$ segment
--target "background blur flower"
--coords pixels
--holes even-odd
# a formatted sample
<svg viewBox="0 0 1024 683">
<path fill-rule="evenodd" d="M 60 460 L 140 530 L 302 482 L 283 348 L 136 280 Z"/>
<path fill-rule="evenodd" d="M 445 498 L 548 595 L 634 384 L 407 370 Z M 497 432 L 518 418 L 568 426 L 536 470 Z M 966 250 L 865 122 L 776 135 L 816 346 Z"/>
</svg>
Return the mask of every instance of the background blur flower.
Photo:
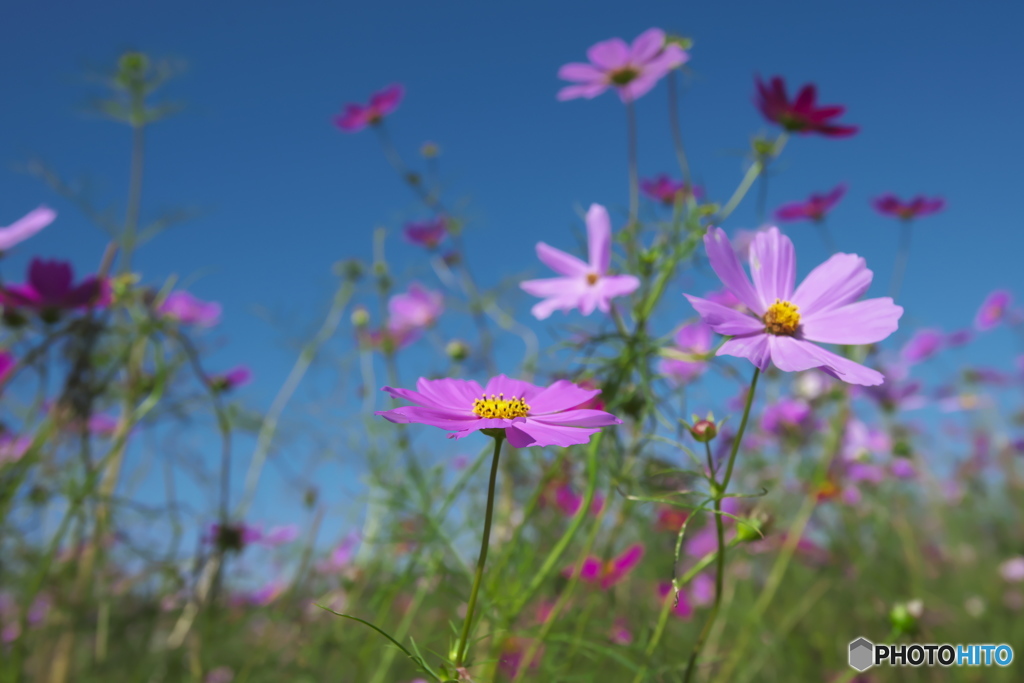
<svg viewBox="0 0 1024 683">
<path fill-rule="evenodd" d="M 653 179 L 641 179 L 639 185 L 641 191 L 649 197 L 668 206 L 674 205 L 678 201 L 686 201 L 689 197 L 702 198 L 703 192 L 700 188 L 694 187 L 683 181 L 674 180 L 664 173 Z"/>
<path fill-rule="evenodd" d="M 556 309 L 565 312 L 579 308 L 583 315 L 590 315 L 596 307 L 604 313 L 610 312 L 611 299 L 630 294 L 640 286 L 639 279 L 631 275 L 608 275 L 611 259 L 612 235 L 610 219 L 606 208 L 598 204 L 592 204 L 586 216 L 589 252 L 589 263 L 585 263 L 576 257 L 549 246 L 543 242 L 537 243 L 536 252 L 539 259 L 562 277 L 522 281 L 519 286 L 527 293 L 545 299 L 532 307 L 531 311 L 535 317 L 541 320 L 548 318 Z"/>
<path fill-rule="evenodd" d="M 793 372 L 819 367 L 834 377 L 853 384 L 876 385 L 885 380 L 880 373 L 821 348 L 812 342 L 839 344 L 867 344 L 879 342 L 896 330 L 903 310 L 888 297 L 856 301 L 869 288 L 873 275 L 863 259 L 853 254 L 836 254 L 814 269 L 794 291 L 796 259 L 792 242 L 773 227 L 757 235 L 751 247 L 750 262 L 753 285 L 742 268 L 724 231 L 720 228 L 709 228 L 703 239 L 712 268 L 726 286 L 754 315 L 750 316 L 701 298 L 685 295 L 703 319 L 716 333 L 733 336 L 719 348 L 717 355 L 743 356 L 763 371 L 773 362 L 782 371 Z"/>
<path fill-rule="evenodd" d="M 6 350 L 0 350 L 0 384 L 2 384 L 6 381 L 8 376 L 16 366 L 17 362 L 13 354 Z"/>
<path fill-rule="evenodd" d="M 357 132 L 371 125 L 378 125 L 384 117 L 396 110 L 404 95 L 404 87 L 398 83 L 372 94 L 369 104 L 363 105 L 353 103 L 346 105 L 344 111 L 334 119 L 335 125 L 345 132 Z"/>
<path fill-rule="evenodd" d="M 210 327 L 219 323 L 222 310 L 221 304 L 214 302 L 207 302 L 200 300 L 187 291 L 176 291 L 170 293 L 157 310 L 166 317 L 188 325 L 195 325 L 205 327 Z"/>
<path fill-rule="evenodd" d="M 1004 561 L 999 567 L 999 572 L 1001 576 L 1005 581 L 1015 583 L 1024 582 L 1024 556 L 1017 556 Z"/>
<path fill-rule="evenodd" d="M 638 565 L 644 555 L 645 550 L 643 545 L 638 543 L 631 546 L 617 556 L 606 562 L 593 555 L 587 557 L 584 561 L 580 570 L 580 580 L 589 583 L 600 586 L 603 590 L 607 590 L 624 580 Z M 575 564 L 562 571 L 564 575 L 571 578 L 575 571 Z"/>
<path fill-rule="evenodd" d="M 442 293 L 425 288 L 418 283 L 414 282 L 409 285 L 407 292 L 394 295 L 388 300 L 388 310 L 389 314 L 388 327 L 392 332 L 418 330 L 431 326 L 444 311 L 444 297 Z"/>
<path fill-rule="evenodd" d="M 40 206 L 9 226 L 0 228 L 0 252 L 6 251 L 31 237 L 53 222 L 56 217 L 56 212 L 46 206 Z"/>
<path fill-rule="evenodd" d="M 32 439 L 28 437 L 5 434 L 0 434 L 0 468 L 5 464 L 16 462 L 22 458 L 32 443 Z"/>
<path fill-rule="evenodd" d="M 964 329 L 955 331 L 947 335 L 945 341 L 946 346 L 950 348 L 955 348 L 964 346 L 972 341 L 974 337 L 973 331 Z"/>
<path fill-rule="evenodd" d="M 453 432 L 448 438 L 462 438 L 475 431 L 486 429 L 503 429 L 510 445 L 517 448 L 532 446 L 566 446 L 587 443 L 591 435 L 599 431 L 598 427 L 622 423 L 608 412 L 575 408 L 600 392 L 585 390 L 566 380 L 558 380 L 546 388 L 500 375 L 490 379 L 483 388 L 476 381 L 446 378 L 436 380 L 418 379 L 416 391 L 387 387 L 381 389 L 396 398 L 411 401 L 414 405 L 374 413 L 394 423 L 419 423 L 431 425 Z"/>
<path fill-rule="evenodd" d="M 812 194 L 806 201 L 788 203 L 783 205 L 776 210 L 775 215 L 778 220 L 785 221 L 794 221 L 807 220 L 820 221 L 824 219 L 826 215 L 841 199 L 845 194 L 847 188 L 845 184 L 840 184 L 826 194 Z"/>
<path fill-rule="evenodd" d="M 616 88 L 623 103 L 633 101 L 650 91 L 670 70 L 687 62 L 690 56 L 676 44 L 666 44 L 664 32 L 653 27 L 639 35 L 629 47 L 620 37 L 597 43 L 587 50 L 587 56 L 591 63 L 572 63 L 562 66 L 558 73 L 559 78 L 576 83 L 559 91 L 557 99 L 561 101 L 583 97 L 589 99 L 601 94 L 609 88 Z"/>
<path fill-rule="evenodd" d="M 405 225 L 404 234 L 407 240 L 411 243 L 433 249 L 440 243 L 447 234 L 446 220 L 440 216 L 430 220 L 418 222 L 411 222 Z"/>
<path fill-rule="evenodd" d="M 674 349 L 685 354 L 702 355 L 709 353 L 712 347 L 712 330 L 702 322 L 698 321 L 681 327 L 677 332 L 674 339 L 675 343 Z M 666 358 L 660 362 L 660 373 L 681 383 L 689 381 L 700 375 L 707 367 L 707 362 L 702 360 L 694 360 L 690 361 L 672 358 Z"/>
<path fill-rule="evenodd" d="M 997 290 L 990 293 L 983 302 L 975 317 L 974 324 L 975 329 L 982 331 L 990 330 L 1004 320 L 1009 309 L 1012 299 L 1011 293 L 1006 290 Z"/>
<path fill-rule="evenodd" d="M 688 619 L 693 615 L 694 609 L 688 597 L 685 588 L 677 593 L 674 589 L 671 582 L 662 582 L 658 584 L 658 595 L 664 600 L 673 600 L 673 614 L 678 617 L 684 619 Z"/>
<path fill-rule="evenodd" d="M 817 97 L 816 86 L 812 84 L 805 85 L 791 103 L 788 97 L 785 82 L 781 77 L 773 77 L 768 86 L 756 77 L 757 95 L 755 102 L 766 119 L 781 126 L 787 131 L 804 134 L 816 133 L 829 137 L 844 137 L 854 135 L 859 129 L 855 126 L 842 126 L 830 121 L 845 112 L 845 107 L 833 105 L 819 107 L 816 102 Z"/>
<path fill-rule="evenodd" d="M 945 340 L 945 336 L 940 330 L 932 329 L 924 329 L 916 332 L 901 349 L 901 358 L 908 363 L 918 363 L 930 358 L 940 351 Z"/>
<path fill-rule="evenodd" d="M 945 201 L 941 198 L 928 199 L 923 196 L 917 196 L 912 200 L 904 202 L 892 193 L 888 193 L 873 200 L 873 207 L 881 214 L 907 220 L 934 214 L 945 208 Z"/>
<path fill-rule="evenodd" d="M 110 293 L 106 281 L 102 282 L 90 276 L 77 285 L 73 285 L 73 271 L 70 263 L 53 260 L 47 261 L 36 258 L 31 261 L 28 272 L 28 280 L 26 284 L 10 286 L 0 292 L 0 303 L 6 306 L 30 308 L 44 315 L 64 310 L 85 308 L 91 302 L 98 308 L 108 305 L 110 300 Z"/>
<path fill-rule="evenodd" d="M 249 383 L 252 379 L 252 372 L 247 366 L 241 365 L 221 374 L 210 376 L 211 385 L 219 391 L 229 391 L 241 386 Z"/>
<path fill-rule="evenodd" d="M 234 671 L 229 667 L 225 666 L 221 666 L 210 670 L 206 675 L 204 679 L 204 683 L 233 683 L 235 676 Z"/>
<path fill-rule="evenodd" d="M 795 433 L 810 429 L 813 419 L 812 407 L 806 402 L 802 400 L 783 398 L 768 405 L 764 411 L 760 425 L 763 431 L 779 436 Z"/>
</svg>

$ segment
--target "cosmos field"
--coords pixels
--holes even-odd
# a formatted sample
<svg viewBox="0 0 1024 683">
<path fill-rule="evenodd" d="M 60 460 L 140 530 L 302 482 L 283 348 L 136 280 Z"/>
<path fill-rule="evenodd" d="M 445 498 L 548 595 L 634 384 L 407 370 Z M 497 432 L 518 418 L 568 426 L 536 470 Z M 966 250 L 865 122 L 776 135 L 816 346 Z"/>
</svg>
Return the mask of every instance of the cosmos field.
<svg viewBox="0 0 1024 683">
<path fill-rule="evenodd" d="M 492 230 L 465 200 L 475 175 L 429 136 L 410 144 L 408 108 L 427 92 L 396 77 L 367 92 L 338 83 L 339 108 L 321 117 L 352 167 L 388 168 L 378 225 L 347 226 L 330 273 L 292 273 L 321 305 L 306 319 L 281 324 L 288 361 L 279 367 L 244 363 L 245 336 L 221 331 L 232 313 L 223 302 L 201 295 L 202 278 L 173 267 L 148 268 L 176 225 L 194 216 L 149 205 L 150 168 L 164 162 L 146 144 L 189 112 L 165 92 L 186 77 L 174 60 L 131 48 L 94 73 L 91 112 L 121 132 L 109 152 L 127 167 L 126 186 L 102 204 L 57 166 L 33 157 L 18 165 L 37 190 L 0 219 L 0 680 L 65 682 L 500 682 L 1018 681 L 1021 663 L 851 668 L 847 646 L 860 636 L 878 645 L 1004 643 L 1024 655 L 1024 318 L 1018 274 L 992 272 L 994 285 L 968 306 L 947 306 L 941 321 L 906 304 L 906 289 L 958 276 L 920 251 L 958 198 L 944 191 L 907 194 L 914 181 L 865 198 L 844 168 L 815 168 L 818 183 L 791 197 L 773 188 L 805 145 L 828 151 L 865 136 L 837 78 L 822 84 L 749 66 L 747 122 L 724 146 L 746 143 L 730 186 L 711 185 L 687 142 L 704 134 L 686 127 L 687 108 L 715 108 L 700 98 L 701 38 L 655 28 L 566 47 L 570 61 L 550 64 L 552 97 L 585 120 L 589 108 L 615 106 L 618 127 L 602 137 L 617 160 L 616 191 L 534 219 L 544 233 Z M 856 201 L 887 236 L 884 247 L 859 255 L 835 214 Z M 105 231 L 96 253 L 64 252 L 48 236 L 87 222 Z M 643 157 L 640 134 L 666 150 L 661 167 Z M 530 262 L 508 264 L 503 252 L 526 247 Z"/>
</svg>

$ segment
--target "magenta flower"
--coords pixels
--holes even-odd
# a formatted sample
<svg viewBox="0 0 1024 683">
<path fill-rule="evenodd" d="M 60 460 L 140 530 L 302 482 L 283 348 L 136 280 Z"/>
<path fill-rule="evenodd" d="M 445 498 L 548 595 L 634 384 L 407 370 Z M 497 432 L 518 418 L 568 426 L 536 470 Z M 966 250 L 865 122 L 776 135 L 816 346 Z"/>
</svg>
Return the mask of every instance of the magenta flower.
<svg viewBox="0 0 1024 683">
<path fill-rule="evenodd" d="M 536 252 L 539 259 L 562 277 L 523 281 L 520 286 L 527 294 L 544 298 L 530 310 L 538 320 L 546 320 L 556 309 L 565 312 L 579 308 L 583 315 L 590 315 L 596 307 L 604 313 L 609 313 L 611 299 L 630 294 L 640 286 L 639 279 L 631 275 L 608 275 L 611 259 L 612 233 L 610 220 L 607 210 L 599 204 L 592 204 L 586 216 L 589 252 L 589 263 L 585 263 L 576 257 L 556 249 L 543 242 L 537 243 Z"/>
<path fill-rule="evenodd" d="M 431 249 L 436 248 L 447 234 L 446 220 L 442 216 L 437 218 L 421 222 L 411 222 L 406 225 L 404 229 L 404 233 L 408 242 Z"/>
<path fill-rule="evenodd" d="M 922 329 L 914 334 L 901 350 L 901 358 L 907 363 L 918 363 L 930 358 L 940 351 L 946 338 L 940 330 L 932 329 Z"/>
<path fill-rule="evenodd" d="M 974 322 L 975 329 L 982 331 L 990 330 L 1004 320 L 1009 309 L 1012 299 L 1011 292 L 1004 290 L 995 290 L 988 295 L 977 312 Z"/>
<path fill-rule="evenodd" d="M 845 107 L 832 105 L 819 107 L 816 102 L 817 96 L 816 85 L 806 84 L 791 103 L 788 96 L 784 80 L 780 77 L 773 77 L 769 86 L 756 77 L 757 93 L 755 102 L 766 119 L 781 126 L 787 131 L 804 134 L 816 133 L 829 137 L 848 137 L 859 131 L 857 126 L 842 126 L 830 121 L 845 112 Z"/>
<path fill-rule="evenodd" d="M 709 353 L 712 347 L 712 330 L 701 321 L 681 327 L 675 335 L 675 349 L 683 353 L 693 355 L 703 355 Z M 660 372 L 678 382 L 684 383 L 692 380 L 705 371 L 708 362 L 700 360 L 689 361 L 671 358 L 660 361 Z"/>
<path fill-rule="evenodd" d="M 221 305 L 215 302 L 205 302 L 198 299 L 188 292 L 184 291 L 176 291 L 169 294 L 157 310 L 166 317 L 187 325 L 195 325 L 203 327 L 212 327 L 219 323 L 222 310 Z"/>
<path fill-rule="evenodd" d="M 6 251 L 31 237 L 53 222 L 57 214 L 46 206 L 40 206 L 9 226 L 0 228 L 0 252 Z"/>
<path fill-rule="evenodd" d="M 355 556 L 355 552 L 361 538 L 359 532 L 352 532 L 343 538 L 339 544 L 331 553 L 328 559 L 318 564 L 316 569 L 323 573 L 337 573 L 342 571 L 350 565 Z"/>
<path fill-rule="evenodd" d="M 346 132 L 357 132 L 369 126 L 378 125 L 388 115 L 397 109 L 404 95 L 404 87 L 399 84 L 395 84 L 373 94 L 368 105 L 363 105 L 351 103 L 346 105 L 344 111 L 334 119 L 335 126 Z"/>
<path fill-rule="evenodd" d="M 218 391 L 229 391 L 241 386 L 249 383 L 252 379 L 252 372 L 247 366 L 237 366 L 236 367 L 224 373 L 216 375 L 210 377 L 211 386 Z"/>
<path fill-rule="evenodd" d="M 689 599 L 686 590 L 680 590 L 677 595 L 670 582 L 662 582 L 657 585 L 658 595 L 664 600 L 670 600 L 674 601 L 673 610 L 674 615 L 683 619 L 689 619 L 693 614 L 694 608 Z"/>
<path fill-rule="evenodd" d="M 9 375 L 13 370 L 17 363 L 13 354 L 6 350 L 0 350 L 0 387 L 2 387 L 6 382 Z"/>
<path fill-rule="evenodd" d="M 641 191 L 649 197 L 668 206 L 672 206 L 678 201 L 685 201 L 691 196 L 698 199 L 702 198 L 703 192 L 700 188 L 694 187 L 683 181 L 672 180 L 668 175 L 663 174 L 653 179 L 641 179 L 639 185 Z"/>
<path fill-rule="evenodd" d="M 84 308 L 91 303 L 98 308 L 104 307 L 110 303 L 110 291 L 106 281 L 100 281 L 90 276 L 77 285 L 73 285 L 73 271 L 70 263 L 53 260 L 49 261 L 33 259 L 29 267 L 27 284 L 14 285 L 0 292 L 0 303 L 14 308 L 23 307 L 35 310 L 45 317 L 51 317 L 63 310 L 79 309 Z"/>
<path fill-rule="evenodd" d="M 881 214 L 906 220 L 910 220 L 939 212 L 945 208 L 945 201 L 941 198 L 928 199 L 923 196 L 918 196 L 905 203 L 893 194 L 889 193 L 873 200 L 873 207 Z"/>
<path fill-rule="evenodd" d="M 389 318 L 388 327 L 391 332 L 418 330 L 431 326 L 444 311 L 444 298 L 442 293 L 429 290 L 414 282 L 410 284 L 407 292 L 392 296 L 388 303 Z"/>
<path fill-rule="evenodd" d="M 846 192 L 846 184 L 840 184 L 827 194 L 812 194 L 806 201 L 787 203 L 776 210 L 775 215 L 779 221 L 799 221 L 803 220 L 822 221 L 826 215 L 842 198 Z"/>
<path fill-rule="evenodd" d="M 636 567 L 642 559 L 645 550 L 643 544 L 634 544 L 617 556 L 606 562 L 595 556 L 588 556 L 583 562 L 580 573 L 580 581 L 600 586 L 602 590 L 607 590 L 624 580 Z M 575 566 L 569 566 L 562 572 L 566 577 L 571 578 L 575 571 Z"/>
<path fill-rule="evenodd" d="M 633 635 L 629 628 L 629 621 L 623 618 L 617 618 L 608 632 L 608 639 L 614 644 L 628 646 L 634 641 Z"/>
<path fill-rule="evenodd" d="M 622 423 L 619 419 L 609 413 L 599 410 L 574 408 L 598 394 L 599 390 L 587 391 L 566 380 L 560 380 L 545 388 L 500 375 L 490 379 L 483 388 L 476 381 L 445 378 L 436 380 L 418 379 L 416 391 L 387 387 L 381 389 L 396 398 L 407 400 L 415 404 L 375 413 L 394 423 L 420 423 L 435 426 L 453 432 L 448 438 L 462 438 L 477 430 L 504 430 L 510 445 L 517 448 L 532 446 L 567 446 L 587 443 L 591 435 L 599 431 L 599 427 Z"/>
<path fill-rule="evenodd" d="M 659 29 L 653 28 L 644 32 L 629 46 L 619 37 L 597 43 L 587 50 L 587 56 L 591 63 L 572 63 L 562 66 L 558 73 L 559 78 L 576 83 L 561 89 L 556 97 L 560 102 L 581 97 L 591 99 L 611 88 L 617 88 L 622 102 L 632 102 L 648 92 L 672 69 L 687 62 L 690 56 L 679 46 L 674 44 L 666 45 L 665 33 Z"/>
<path fill-rule="evenodd" d="M 763 371 L 772 363 L 785 372 L 797 372 L 817 367 L 836 378 L 852 384 L 877 385 L 885 380 L 880 373 L 830 352 L 816 344 L 867 344 L 879 342 L 896 330 L 903 311 L 890 297 L 856 301 L 869 287 L 873 274 L 866 266 L 864 259 L 853 254 L 837 253 L 817 267 L 794 289 L 796 265 L 795 250 L 790 239 L 774 227 L 757 235 L 750 250 L 751 285 L 722 228 L 709 228 L 704 241 L 711 265 L 721 280 L 754 315 L 747 315 L 704 299 L 685 295 L 704 320 L 716 333 L 733 336 L 716 353 L 746 358 Z"/>
<path fill-rule="evenodd" d="M 763 431 L 778 436 L 796 433 L 804 433 L 810 429 L 814 422 L 812 408 L 808 403 L 802 400 L 784 398 L 770 404 L 763 413 L 760 426 Z"/>
<path fill-rule="evenodd" d="M 578 511 L 582 505 L 584 497 L 575 493 L 570 485 L 566 484 L 559 487 L 555 492 L 555 505 L 567 516 L 574 516 Z M 602 510 L 605 504 L 605 500 L 603 494 L 599 493 L 595 493 L 588 511 L 592 516 L 597 516 Z"/>
</svg>

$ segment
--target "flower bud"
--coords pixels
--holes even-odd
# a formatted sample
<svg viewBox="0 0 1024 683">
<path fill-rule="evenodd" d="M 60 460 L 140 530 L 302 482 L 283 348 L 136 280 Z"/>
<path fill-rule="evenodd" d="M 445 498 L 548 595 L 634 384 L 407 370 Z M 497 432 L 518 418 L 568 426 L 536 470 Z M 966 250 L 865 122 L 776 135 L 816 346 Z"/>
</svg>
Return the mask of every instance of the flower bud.
<svg viewBox="0 0 1024 683">
<path fill-rule="evenodd" d="M 470 348 L 464 341 L 457 339 L 452 339 L 446 346 L 446 353 L 450 359 L 456 362 L 463 362 L 470 354 Z"/>
<path fill-rule="evenodd" d="M 366 308 L 361 306 L 356 306 L 351 314 L 351 322 L 354 327 L 359 328 L 364 328 L 370 323 L 370 315 Z"/>
<path fill-rule="evenodd" d="M 923 602 L 920 600 L 913 600 L 908 602 L 895 604 L 891 610 L 889 616 L 890 621 L 894 629 L 903 634 L 912 634 L 917 631 L 919 619 L 923 613 Z"/>
<path fill-rule="evenodd" d="M 665 46 L 676 45 L 685 50 L 689 50 L 694 46 L 694 41 L 688 37 L 671 34 L 666 36 L 665 42 Z"/>
<path fill-rule="evenodd" d="M 420 149 L 420 152 L 423 157 L 427 159 L 436 158 L 440 153 L 440 147 L 435 143 L 428 141 L 423 143 Z"/>
<path fill-rule="evenodd" d="M 698 421 L 688 428 L 691 434 L 695 440 L 701 443 L 706 443 L 711 441 L 717 436 L 718 428 L 715 422 L 705 419 Z"/>
</svg>

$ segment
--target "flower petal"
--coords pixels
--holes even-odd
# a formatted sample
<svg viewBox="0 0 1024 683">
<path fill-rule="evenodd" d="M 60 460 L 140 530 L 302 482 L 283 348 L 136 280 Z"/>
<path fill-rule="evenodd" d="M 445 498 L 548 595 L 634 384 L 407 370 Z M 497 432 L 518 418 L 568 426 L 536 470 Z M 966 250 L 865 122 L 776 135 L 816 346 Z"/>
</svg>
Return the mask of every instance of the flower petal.
<svg viewBox="0 0 1024 683">
<path fill-rule="evenodd" d="M 56 212 L 46 206 L 40 206 L 6 228 L 0 228 L 0 251 L 7 250 L 37 233 L 55 220 Z"/>
<path fill-rule="evenodd" d="M 776 367 L 785 372 L 797 372 L 821 367 L 823 363 L 810 347 L 814 346 L 810 342 L 786 336 L 769 335 L 769 344 L 772 361 Z"/>
<path fill-rule="evenodd" d="M 562 66 L 558 72 L 558 77 L 564 80 L 583 83 L 588 83 L 603 82 L 605 77 L 604 72 L 590 64 L 580 63 L 570 63 Z"/>
<path fill-rule="evenodd" d="M 615 275 L 609 276 L 601 277 L 594 287 L 600 298 L 604 300 L 605 304 L 610 299 L 628 295 L 632 293 L 640 287 L 640 280 L 634 276 L 630 275 Z M 607 306 L 603 306 L 602 310 L 607 312 Z"/>
<path fill-rule="evenodd" d="M 728 355 L 746 358 L 763 371 L 767 369 L 771 359 L 769 342 L 767 333 L 749 335 L 735 337 L 725 342 L 719 349 L 716 355 Z"/>
<path fill-rule="evenodd" d="M 527 418 L 523 421 L 507 427 L 506 432 L 510 444 L 518 448 L 530 446 L 550 446 L 567 447 L 573 445 L 580 445 L 588 443 L 591 435 L 598 433 L 601 429 L 593 428 L 583 428 L 549 425 Z M 525 435 L 525 439 L 515 432 Z M 517 443 L 512 442 L 514 438 Z"/>
<path fill-rule="evenodd" d="M 800 310 L 801 317 L 837 308 L 853 302 L 865 293 L 871 284 L 873 273 L 866 266 L 865 260 L 855 254 L 837 253 L 811 271 L 796 290 L 791 300 Z"/>
<path fill-rule="evenodd" d="M 761 298 L 755 290 L 743 269 L 726 235 L 725 231 L 720 228 L 710 227 L 703 239 L 710 263 L 715 272 L 729 290 L 748 308 L 758 316 L 762 316 L 766 309 L 761 304 Z"/>
<path fill-rule="evenodd" d="M 812 353 L 822 362 L 821 369 L 832 376 L 845 382 L 865 386 L 874 386 L 882 384 L 885 378 L 881 373 L 812 344 L 808 344 L 805 348 L 808 352 Z"/>
<path fill-rule="evenodd" d="M 540 417 L 550 413 L 572 409 L 589 401 L 601 393 L 600 390 L 589 390 L 579 386 L 567 380 L 558 380 L 535 396 L 532 396 L 529 402 L 532 416 Z"/>
<path fill-rule="evenodd" d="M 514 396 L 525 399 L 529 402 L 530 399 L 543 393 L 546 389 L 522 380 L 513 379 L 503 374 L 501 374 L 490 379 L 484 387 L 483 393 L 489 395 L 493 395 L 504 394 L 507 400 Z"/>
<path fill-rule="evenodd" d="M 632 43 L 630 53 L 630 58 L 633 63 L 643 63 L 648 61 L 659 54 L 665 47 L 665 33 L 660 29 L 656 28 L 652 28 L 645 31 L 635 38 Z"/>
<path fill-rule="evenodd" d="M 894 304 L 891 298 L 883 297 L 853 303 L 823 312 L 816 312 L 801 318 L 801 330 L 804 337 L 810 340 L 824 343 L 847 344 L 869 344 L 881 341 L 897 330 L 899 320 L 903 312 L 903 308 Z"/>
<path fill-rule="evenodd" d="M 777 300 L 788 301 L 792 298 L 795 280 L 796 260 L 793 242 L 773 226 L 767 230 L 756 233 L 750 246 L 749 253 L 750 270 L 754 285 L 760 296 L 765 310 Z"/>
<path fill-rule="evenodd" d="M 540 415 L 532 415 L 527 419 L 550 425 L 560 425 L 576 427 L 596 427 L 621 424 L 622 420 L 609 413 L 601 410 L 587 409 L 577 409 Z"/>
<path fill-rule="evenodd" d="M 586 223 L 588 235 L 589 261 L 590 268 L 600 275 L 606 274 L 610 266 L 612 233 L 610 218 L 605 207 L 595 203 L 590 206 L 586 216 Z"/>
<path fill-rule="evenodd" d="M 630 55 L 629 46 L 620 38 L 614 38 L 597 43 L 588 49 L 587 54 L 590 61 L 602 70 L 611 71 L 624 65 L 628 62 Z"/>
<path fill-rule="evenodd" d="M 607 83 L 601 82 L 567 86 L 559 90 L 556 97 L 557 101 L 565 101 L 582 97 L 582 98 L 591 99 L 605 92 L 609 87 Z"/>
<path fill-rule="evenodd" d="M 702 321 L 717 333 L 725 335 L 747 335 L 764 331 L 765 325 L 761 320 L 709 300 L 690 295 L 684 294 L 691 304 L 701 317 Z"/>
<path fill-rule="evenodd" d="M 574 256 L 550 246 L 543 242 L 539 242 L 536 246 L 536 252 L 539 259 L 550 268 L 559 274 L 565 276 L 585 276 L 589 269 L 588 265 L 578 258 Z"/>
</svg>

